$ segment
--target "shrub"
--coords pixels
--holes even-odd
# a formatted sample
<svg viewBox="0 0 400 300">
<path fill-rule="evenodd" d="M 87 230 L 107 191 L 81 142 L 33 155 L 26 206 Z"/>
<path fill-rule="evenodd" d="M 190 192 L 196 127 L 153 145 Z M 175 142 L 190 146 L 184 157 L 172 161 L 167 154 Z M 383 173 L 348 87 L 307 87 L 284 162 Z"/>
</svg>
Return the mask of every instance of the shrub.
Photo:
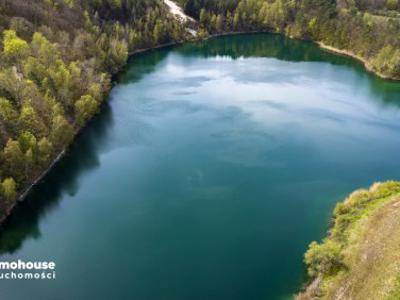
<svg viewBox="0 0 400 300">
<path fill-rule="evenodd" d="M 308 249 L 305 255 L 305 261 L 307 268 L 308 274 L 312 277 L 331 275 L 337 272 L 343 265 L 343 256 L 341 253 L 341 248 L 339 244 L 327 238 L 323 243 L 319 244 L 315 241 L 310 244 Z"/>
</svg>

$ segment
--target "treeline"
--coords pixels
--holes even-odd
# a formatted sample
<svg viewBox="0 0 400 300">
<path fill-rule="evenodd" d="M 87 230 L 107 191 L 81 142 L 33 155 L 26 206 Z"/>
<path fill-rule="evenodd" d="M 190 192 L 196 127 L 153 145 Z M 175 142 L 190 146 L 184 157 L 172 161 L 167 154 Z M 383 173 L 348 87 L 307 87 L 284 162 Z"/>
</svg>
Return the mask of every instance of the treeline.
<svg viewBox="0 0 400 300">
<path fill-rule="evenodd" d="M 16 0 L 0 0 L 0 31 L 2 36 L 0 46 L 0 215 L 5 213 L 14 203 L 19 193 L 45 170 L 51 162 L 71 141 L 73 137 L 97 111 L 110 87 L 110 76 L 119 70 L 126 63 L 129 53 L 139 49 L 184 39 L 185 34 L 181 26 L 171 18 L 160 0 L 38 0 L 34 1 Z"/>
<path fill-rule="evenodd" d="M 203 31 L 199 34 L 250 31 L 265 31 L 282 33 L 292 37 L 314 40 L 336 48 L 349 51 L 365 59 L 371 69 L 387 77 L 400 78 L 400 5 L 398 0 L 358 0 L 354 1 L 334 0 L 240 0 L 215 1 L 209 0 L 179 0 L 187 13 L 198 19 Z"/>
</svg>

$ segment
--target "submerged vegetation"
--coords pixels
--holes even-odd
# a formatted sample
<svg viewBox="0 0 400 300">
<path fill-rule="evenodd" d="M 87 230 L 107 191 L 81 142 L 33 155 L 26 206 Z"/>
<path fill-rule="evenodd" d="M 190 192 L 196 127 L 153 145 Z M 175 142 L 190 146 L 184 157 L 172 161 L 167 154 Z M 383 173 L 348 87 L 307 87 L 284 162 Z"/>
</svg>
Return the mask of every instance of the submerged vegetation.
<svg viewBox="0 0 400 300">
<path fill-rule="evenodd" d="M 354 192 L 344 201 L 337 204 L 333 216 L 333 224 L 328 236 L 322 243 L 312 242 L 305 256 L 308 274 L 314 280 L 303 293 L 298 296 L 297 300 L 311 299 L 396 299 L 400 292 L 400 262 L 397 258 L 400 253 L 399 233 L 400 229 L 400 182 L 391 181 L 384 183 L 377 183 L 367 190 L 359 190 Z"/>
</svg>

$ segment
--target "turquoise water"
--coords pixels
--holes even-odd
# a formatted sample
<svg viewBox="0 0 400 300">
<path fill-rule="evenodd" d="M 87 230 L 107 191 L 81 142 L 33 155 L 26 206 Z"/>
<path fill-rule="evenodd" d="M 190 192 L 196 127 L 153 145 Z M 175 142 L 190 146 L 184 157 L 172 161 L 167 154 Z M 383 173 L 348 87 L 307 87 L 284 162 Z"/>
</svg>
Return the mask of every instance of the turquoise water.
<svg viewBox="0 0 400 300">
<path fill-rule="evenodd" d="M 204 42 L 149 52 L 134 57 L 121 75 L 102 111 L 75 141 L 67 155 L 19 207 L 8 221 L 0 237 L 1 260 L 50 260 L 56 263 L 57 280 L 25 281 L 0 281 L 0 298 L 5 299 L 235 299 L 285 299 L 298 291 L 305 279 L 302 257 L 309 243 L 325 236 L 333 206 L 355 188 L 368 186 L 376 180 L 400 179 L 400 162 L 397 158 L 400 144 L 400 84 L 381 80 L 365 72 L 362 66 L 352 60 L 323 52 L 313 44 L 291 40 L 275 35 L 253 34 L 217 38 Z"/>
</svg>

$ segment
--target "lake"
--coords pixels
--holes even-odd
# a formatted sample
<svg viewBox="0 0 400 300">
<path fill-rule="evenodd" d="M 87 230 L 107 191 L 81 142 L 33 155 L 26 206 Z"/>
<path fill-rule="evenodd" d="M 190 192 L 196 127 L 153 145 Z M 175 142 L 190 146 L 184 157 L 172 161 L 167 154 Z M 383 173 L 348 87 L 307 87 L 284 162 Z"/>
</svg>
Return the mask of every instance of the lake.
<svg viewBox="0 0 400 300">
<path fill-rule="evenodd" d="M 380 79 L 366 72 L 363 66 L 351 59 L 324 52 L 314 44 L 267 34 L 249 34 L 215 38 L 207 41 L 147 52 L 135 56 L 116 80 L 116 84 L 99 114 L 74 142 L 67 154 L 10 217 L 0 237 L 0 260 L 54 261 L 56 265 L 56 280 L 0 280 L 1 299 L 148 299 L 152 300 L 215 299 L 243 300 L 258 299 L 288 299 L 299 290 L 306 279 L 302 256 L 311 241 L 323 238 L 328 228 L 332 210 L 337 202 L 355 189 L 368 186 L 377 181 L 400 178 L 400 84 Z"/>
</svg>

